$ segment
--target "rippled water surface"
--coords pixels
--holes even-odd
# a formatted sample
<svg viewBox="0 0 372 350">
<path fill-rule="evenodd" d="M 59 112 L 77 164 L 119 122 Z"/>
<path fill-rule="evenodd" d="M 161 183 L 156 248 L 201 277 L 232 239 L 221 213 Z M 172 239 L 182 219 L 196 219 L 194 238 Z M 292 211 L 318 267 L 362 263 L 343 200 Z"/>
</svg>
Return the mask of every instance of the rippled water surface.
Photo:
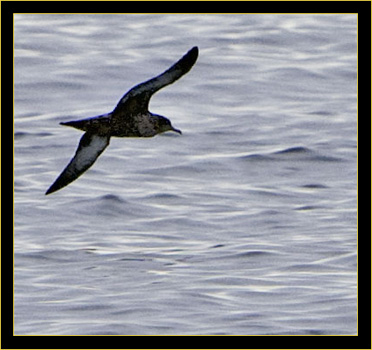
<svg viewBox="0 0 372 350">
<path fill-rule="evenodd" d="M 15 97 L 14 136 L 15 246 L 14 325 L 16 334 L 356 334 L 357 200 L 357 125 L 356 15 L 15 15 Z M 196 44 L 201 52 L 195 67 L 179 81 L 156 94 L 151 101 L 150 110 L 168 117 L 184 134 L 167 133 L 148 139 L 113 138 L 109 147 L 86 174 L 59 192 L 45 197 L 45 192 L 74 154 L 81 134 L 78 130 L 60 126 L 60 122 L 108 113 L 129 88 L 162 72 Z"/>
</svg>

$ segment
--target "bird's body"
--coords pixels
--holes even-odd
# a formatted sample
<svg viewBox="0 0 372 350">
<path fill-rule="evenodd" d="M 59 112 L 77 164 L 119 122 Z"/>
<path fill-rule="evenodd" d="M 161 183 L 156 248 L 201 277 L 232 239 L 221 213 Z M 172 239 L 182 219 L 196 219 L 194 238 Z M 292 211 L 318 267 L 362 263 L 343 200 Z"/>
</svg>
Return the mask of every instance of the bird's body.
<svg viewBox="0 0 372 350">
<path fill-rule="evenodd" d="M 181 131 L 174 128 L 168 119 L 162 116 L 154 114 L 148 111 L 148 107 L 151 96 L 156 92 L 167 85 L 171 84 L 189 71 L 195 63 L 198 56 L 198 48 L 194 47 L 176 63 L 166 71 L 158 76 L 136 86 L 127 92 L 121 99 L 113 111 L 110 113 L 91 118 L 61 123 L 63 125 L 70 126 L 86 132 L 81 139 L 77 150 L 73 158 L 61 174 L 47 191 L 46 194 L 52 193 L 66 186 L 80 176 L 90 167 L 109 144 L 111 137 L 151 137 L 166 131 L 174 131 L 181 134 Z"/>
</svg>

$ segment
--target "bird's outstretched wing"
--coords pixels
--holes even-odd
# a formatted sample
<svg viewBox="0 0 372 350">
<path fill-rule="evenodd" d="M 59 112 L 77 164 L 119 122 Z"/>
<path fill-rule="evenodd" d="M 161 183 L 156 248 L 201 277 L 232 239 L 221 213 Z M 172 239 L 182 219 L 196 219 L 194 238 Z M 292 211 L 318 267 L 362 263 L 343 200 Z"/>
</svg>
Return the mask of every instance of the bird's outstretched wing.
<svg viewBox="0 0 372 350">
<path fill-rule="evenodd" d="M 156 92 L 162 88 L 176 81 L 190 70 L 197 60 L 198 54 L 198 47 L 194 47 L 186 53 L 181 59 L 160 75 L 149 80 L 134 87 L 123 96 L 117 105 L 113 112 L 113 116 L 121 114 L 121 111 L 136 113 L 141 112 L 147 112 L 150 98 Z"/>
<path fill-rule="evenodd" d="M 110 137 L 108 134 L 103 136 L 86 132 L 82 137 L 79 144 L 78 148 L 73 158 L 67 166 L 56 180 L 47 191 L 46 195 L 54 192 L 66 186 L 70 183 L 75 180 L 81 175 L 89 168 L 92 166 L 98 157 L 104 150 L 109 145 Z"/>
</svg>

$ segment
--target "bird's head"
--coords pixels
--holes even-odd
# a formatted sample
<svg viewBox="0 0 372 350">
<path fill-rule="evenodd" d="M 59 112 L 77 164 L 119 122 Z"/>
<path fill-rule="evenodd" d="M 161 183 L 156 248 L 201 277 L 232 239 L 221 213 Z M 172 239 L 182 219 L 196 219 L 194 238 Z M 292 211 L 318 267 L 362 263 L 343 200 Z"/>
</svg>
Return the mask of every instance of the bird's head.
<svg viewBox="0 0 372 350">
<path fill-rule="evenodd" d="M 153 115 L 153 117 L 156 117 L 157 121 L 158 133 L 160 133 L 168 131 L 172 131 L 182 134 L 181 130 L 177 129 L 174 128 L 171 124 L 170 120 L 162 116 L 157 115 Z"/>
</svg>

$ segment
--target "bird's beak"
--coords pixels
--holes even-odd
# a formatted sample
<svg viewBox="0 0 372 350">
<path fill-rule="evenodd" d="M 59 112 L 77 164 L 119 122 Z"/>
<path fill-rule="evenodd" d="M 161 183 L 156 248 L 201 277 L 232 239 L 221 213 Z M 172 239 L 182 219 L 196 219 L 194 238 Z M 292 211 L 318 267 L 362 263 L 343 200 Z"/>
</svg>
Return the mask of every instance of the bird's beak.
<svg viewBox="0 0 372 350">
<path fill-rule="evenodd" d="M 172 127 L 172 131 L 176 132 L 182 135 L 182 134 L 181 130 L 177 129 L 176 129 Z"/>
</svg>

